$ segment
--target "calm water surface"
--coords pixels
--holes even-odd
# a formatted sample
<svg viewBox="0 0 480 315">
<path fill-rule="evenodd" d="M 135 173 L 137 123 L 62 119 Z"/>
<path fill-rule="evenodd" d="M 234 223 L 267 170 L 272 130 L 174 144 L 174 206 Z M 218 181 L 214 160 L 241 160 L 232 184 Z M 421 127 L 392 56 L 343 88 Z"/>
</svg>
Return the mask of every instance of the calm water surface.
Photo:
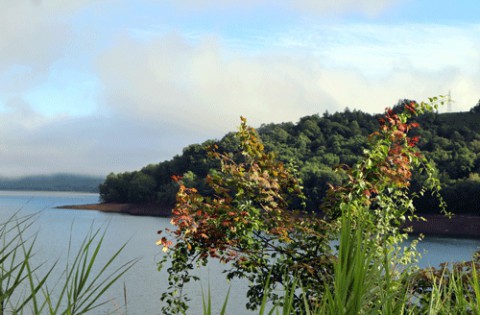
<svg viewBox="0 0 480 315">
<path fill-rule="evenodd" d="M 167 288 L 167 274 L 158 272 L 155 263 L 161 259 L 162 252 L 155 244 L 158 237 L 156 231 L 169 226 L 169 220 L 164 218 L 141 217 L 82 210 L 63 210 L 53 208 L 61 205 L 94 203 L 98 201 L 98 194 L 43 192 L 24 192 L 0 191 L 0 219 L 4 220 L 19 210 L 21 215 L 39 213 L 31 229 L 32 233 L 37 232 L 36 260 L 40 262 L 57 263 L 59 267 L 64 266 L 67 251 L 70 240 L 74 247 L 80 243 L 91 228 L 106 227 L 106 235 L 100 259 L 107 260 L 122 244 L 127 243 L 126 248 L 119 259 L 119 263 L 140 257 L 140 261 L 127 274 L 106 296 L 110 300 L 100 314 L 108 313 L 118 307 L 122 308 L 112 314 L 161 314 L 160 294 Z M 419 244 L 418 248 L 425 252 L 420 266 L 435 266 L 444 261 L 468 260 L 480 245 L 480 240 L 429 237 Z M 225 281 L 219 264 L 212 263 L 200 273 L 204 289 L 210 283 L 213 305 L 220 308 L 229 286 L 231 285 L 231 290 L 228 309 L 230 314 L 248 314 L 244 308 L 245 300 L 244 295 L 247 283 L 238 281 L 229 284 Z M 192 283 L 188 289 L 192 302 L 191 314 L 201 314 L 201 289 L 199 283 Z M 127 307 L 125 308 L 123 289 L 125 284 L 127 295 Z M 63 270 L 58 268 L 58 274 Z"/>
</svg>

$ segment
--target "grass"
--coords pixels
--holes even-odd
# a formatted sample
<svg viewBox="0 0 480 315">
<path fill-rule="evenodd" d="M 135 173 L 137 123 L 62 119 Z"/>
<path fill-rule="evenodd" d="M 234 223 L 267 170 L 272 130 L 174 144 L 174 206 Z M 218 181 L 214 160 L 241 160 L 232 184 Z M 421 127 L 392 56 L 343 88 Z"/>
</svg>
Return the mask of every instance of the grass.
<svg viewBox="0 0 480 315">
<path fill-rule="evenodd" d="M 118 257 L 125 247 L 124 243 L 105 263 L 99 263 L 98 259 L 105 235 L 105 231 L 90 229 L 76 252 L 72 251 L 72 243 L 70 238 L 67 262 L 63 269 L 56 261 L 50 266 L 46 263 L 35 265 L 33 258 L 36 241 L 35 236 L 26 238 L 27 232 L 35 222 L 34 215 L 20 217 L 16 213 L 0 225 L 0 315 L 7 314 L 63 314 L 67 315 L 84 314 L 97 310 L 101 306 L 108 302 L 104 298 L 106 292 L 116 282 L 135 264 L 136 260 L 131 260 L 115 268 Z M 59 279 L 52 279 L 53 274 L 58 274 L 58 268 L 62 268 Z M 53 280 L 54 285 L 50 286 Z"/>
<path fill-rule="evenodd" d="M 407 268 L 402 271 L 391 269 L 395 264 L 395 260 L 389 260 L 393 257 L 386 250 L 383 259 L 375 254 L 376 246 L 366 240 L 360 228 L 352 229 L 351 222 L 347 219 L 342 219 L 338 257 L 335 267 L 334 279 L 332 285 L 323 292 L 321 300 L 316 303 L 312 303 L 298 280 L 293 282 L 292 286 L 284 289 L 283 298 L 278 304 L 268 307 L 269 303 L 265 292 L 258 315 L 354 315 L 359 314 L 374 315 L 480 315 L 480 285 L 478 271 L 480 260 L 455 264 L 449 268 L 419 270 Z M 213 315 L 209 289 L 207 297 L 202 293 L 203 301 L 203 315 Z M 301 289 L 304 304 L 301 309 L 294 307 L 293 295 Z M 430 280 L 425 290 L 416 290 L 419 284 L 419 275 Z M 224 315 L 228 314 L 227 309 L 229 293 L 227 293 L 220 314 Z M 264 289 L 269 288 L 268 279 Z"/>
</svg>

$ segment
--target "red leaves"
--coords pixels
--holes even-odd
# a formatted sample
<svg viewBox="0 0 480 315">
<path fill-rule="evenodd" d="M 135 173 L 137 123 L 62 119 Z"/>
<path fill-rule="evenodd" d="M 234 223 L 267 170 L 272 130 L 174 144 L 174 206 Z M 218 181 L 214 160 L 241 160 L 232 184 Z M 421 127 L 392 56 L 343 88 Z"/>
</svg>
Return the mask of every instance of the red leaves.
<svg viewBox="0 0 480 315">
<path fill-rule="evenodd" d="M 419 141 L 419 137 L 417 136 L 415 136 L 413 137 L 408 140 L 408 144 L 410 147 L 414 147 L 418 142 Z"/>
<path fill-rule="evenodd" d="M 391 142 L 386 160 L 388 163 L 383 165 L 380 169 L 383 174 L 399 187 L 407 187 L 411 178 L 411 161 L 420 157 L 419 152 L 413 148 L 419 143 L 419 136 L 408 137 L 408 133 L 412 128 L 416 128 L 420 125 L 416 122 L 408 123 L 401 121 L 406 121 L 409 116 L 404 114 L 395 114 L 392 110 L 388 109 L 386 111 L 385 118 L 380 120 L 389 123 L 380 123 L 380 128 L 384 134 L 389 134 Z M 408 104 L 405 104 L 404 108 L 405 112 L 415 115 L 417 105 L 414 101 Z"/>
<path fill-rule="evenodd" d="M 403 112 L 396 113 L 391 109 L 387 108 L 383 117 L 379 118 L 379 130 L 371 134 L 369 138 L 372 148 L 368 152 L 364 163 L 360 163 L 357 167 L 345 170 L 349 181 L 342 187 L 330 187 L 328 194 L 328 203 L 321 207 L 327 212 L 332 211 L 331 216 L 335 218 L 338 214 L 337 204 L 343 202 L 348 203 L 356 198 L 362 198 L 367 206 L 374 204 L 372 201 L 393 188 L 403 189 L 410 185 L 413 163 L 422 158 L 416 146 L 419 141 L 419 136 L 408 136 L 411 129 L 419 127 L 418 123 L 408 121 L 411 116 L 417 114 L 417 105 L 414 101 L 405 105 Z"/>
<path fill-rule="evenodd" d="M 174 182 L 178 182 L 182 180 L 181 179 L 184 177 L 176 175 L 172 175 L 171 178 Z"/>
<path fill-rule="evenodd" d="M 411 113 L 414 114 L 416 114 L 415 107 L 418 105 L 414 102 L 410 102 L 409 104 L 405 104 L 405 109 Z"/>
</svg>

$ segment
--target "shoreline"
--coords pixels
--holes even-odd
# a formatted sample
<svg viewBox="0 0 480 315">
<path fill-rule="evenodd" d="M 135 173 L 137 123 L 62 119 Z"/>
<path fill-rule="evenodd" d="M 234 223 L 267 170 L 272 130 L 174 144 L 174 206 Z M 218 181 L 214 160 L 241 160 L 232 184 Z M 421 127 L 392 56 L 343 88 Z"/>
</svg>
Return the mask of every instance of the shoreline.
<svg viewBox="0 0 480 315">
<path fill-rule="evenodd" d="M 413 235 L 423 234 L 426 236 L 443 236 L 465 238 L 469 238 L 480 239 L 480 216 L 468 215 L 454 215 L 451 219 L 441 214 L 418 214 L 424 217 L 428 221 L 417 221 L 405 223 L 406 227 L 413 227 Z"/>
<path fill-rule="evenodd" d="M 140 216 L 167 217 L 169 217 L 171 213 L 171 209 L 167 207 L 156 204 L 143 204 L 117 203 L 98 203 L 96 204 L 65 205 L 54 207 L 57 209 L 87 210 L 99 211 L 104 212 L 117 213 Z"/>
<path fill-rule="evenodd" d="M 440 214 L 424 214 L 423 216 L 427 221 L 419 221 L 409 222 L 405 224 L 406 228 L 412 226 L 414 235 L 423 234 L 426 236 L 443 236 L 465 238 L 471 238 L 480 239 L 480 216 L 462 215 L 455 215 L 451 220 Z M 58 206 L 57 209 L 91 210 L 105 212 L 117 213 L 140 216 L 169 217 L 171 214 L 171 208 L 155 204 L 147 204 L 111 203 L 98 203 L 96 204 L 70 205 Z"/>
</svg>

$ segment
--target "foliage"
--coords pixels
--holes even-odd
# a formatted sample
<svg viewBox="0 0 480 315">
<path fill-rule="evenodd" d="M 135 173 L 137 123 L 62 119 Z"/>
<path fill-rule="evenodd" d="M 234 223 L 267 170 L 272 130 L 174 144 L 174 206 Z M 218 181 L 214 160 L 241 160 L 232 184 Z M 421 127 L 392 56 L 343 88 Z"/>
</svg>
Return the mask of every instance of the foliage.
<svg viewBox="0 0 480 315">
<path fill-rule="evenodd" d="M 38 279 L 38 284 L 30 284 L 31 291 L 14 301 L 15 293 L 19 291 L 28 283 L 31 257 L 32 257 L 33 244 L 25 243 L 20 232 L 30 226 L 29 217 L 23 218 L 18 218 L 12 217 L 0 225 L 0 238 L 2 241 L 0 267 L 0 313 L 2 315 L 10 309 L 14 312 L 21 312 L 24 307 L 39 293 L 49 273 L 41 279 Z"/>
<path fill-rule="evenodd" d="M 238 135 L 241 145 L 240 155 L 242 162 L 236 162 L 233 158 L 234 154 L 224 154 L 217 151 L 218 147 L 214 145 L 210 152 L 211 157 L 220 161 L 221 169 L 208 175 L 208 184 L 214 192 L 214 197 L 203 196 L 194 188 L 186 188 L 179 179 L 180 187 L 171 222 L 178 229 L 173 232 L 175 240 L 172 250 L 167 250 L 172 243 L 164 236 L 159 242 L 167 253 L 162 262 L 160 268 L 170 258 L 172 263 L 169 272 L 169 290 L 163 294 L 162 299 L 168 303 L 163 313 L 177 313 L 183 311 L 187 306 L 185 298 L 180 294 L 184 284 L 194 278 L 189 272 L 196 265 L 205 265 L 210 257 L 228 263 L 227 278 L 246 277 L 252 284 L 247 293 L 249 299 L 248 308 L 255 308 L 260 304 L 265 293 L 264 283 L 269 279 L 271 288 L 267 291 L 270 299 L 274 301 L 278 298 L 272 289 L 279 285 L 289 286 L 293 275 L 300 278 L 313 298 L 317 295 L 332 272 L 332 255 L 330 247 L 331 236 L 327 234 L 329 226 L 324 220 L 300 210 L 294 205 L 301 205 L 304 198 L 301 189 L 301 183 L 293 171 L 281 162 L 277 162 L 273 153 L 266 153 L 254 129 L 246 126 L 246 121 L 243 117 Z"/>
<path fill-rule="evenodd" d="M 258 313 L 259 315 L 270 314 L 290 315 L 294 313 L 293 298 L 294 292 L 301 291 L 304 299 L 304 310 L 303 315 L 371 314 L 407 314 L 418 315 L 422 314 L 437 315 L 463 314 L 467 315 L 480 314 L 480 281 L 478 253 L 475 254 L 472 261 L 456 263 L 452 266 L 447 264 L 441 264 L 440 268 L 429 268 L 413 272 L 402 272 L 400 280 L 396 284 L 388 283 L 389 287 L 395 285 L 394 294 L 383 294 L 377 297 L 373 294 L 385 288 L 379 284 L 384 283 L 385 277 L 378 271 L 383 269 L 367 268 L 361 263 L 362 259 L 367 257 L 365 247 L 361 250 L 354 251 L 354 255 L 350 257 L 354 263 L 344 274 L 336 274 L 336 285 L 332 291 L 325 291 L 323 300 L 313 309 L 309 304 L 307 295 L 303 292 L 297 281 L 293 282 L 291 287 L 285 289 L 281 297 L 281 303 L 267 308 L 268 301 L 264 299 Z M 358 238 L 351 242 L 342 244 L 358 248 L 364 242 Z M 210 306 L 204 310 L 203 315 L 212 315 L 211 298 L 209 294 L 206 304 Z M 227 292 L 220 314 L 226 314 L 225 310 L 228 303 L 229 296 Z M 396 306 L 389 309 L 377 307 L 381 305 L 390 305 Z M 349 291 L 348 286 L 351 282 L 359 283 L 363 285 L 353 285 Z M 372 263 L 372 268 L 379 265 Z"/>
<path fill-rule="evenodd" d="M 480 113 L 480 99 L 475 106 L 470 109 L 470 112 L 475 113 Z"/>
<path fill-rule="evenodd" d="M 174 240 L 164 237 L 158 242 L 167 254 L 159 265 L 160 269 L 170 259 L 169 288 L 162 297 L 167 303 L 163 313 L 180 313 L 186 310 L 188 300 L 180 293 L 183 286 L 194 278 L 189 272 L 196 266 L 204 266 L 211 257 L 227 263 L 227 278 L 246 277 L 252 283 L 247 294 L 250 299 L 247 308 L 258 307 L 266 295 L 275 304 L 280 297 L 272 291 L 277 285 L 289 289 L 296 280 L 302 285 L 303 294 L 293 293 L 293 307 L 298 311 L 305 311 L 305 307 L 319 307 L 331 314 L 357 314 L 367 309 L 389 314 L 400 308 L 404 301 L 405 290 L 399 290 L 404 280 L 401 273 L 407 273 L 415 259 L 415 241 L 411 247 L 400 248 L 400 243 L 406 240 L 407 234 L 401 228 L 407 217 L 417 219 L 412 199 L 430 190 L 440 199 L 442 210 L 444 205 L 439 194 L 439 184 L 434 168 L 416 147 L 419 137 L 409 135 L 419 124 L 409 121 L 412 117 L 435 109 L 442 99 L 432 98 L 429 103 L 407 103 L 399 114 L 388 108 L 384 118 L 380 118 L 380 129 L 369 137 L 370 145 L 364 152 L 364 158 L 352 167 L 341 168 L 348 181 L 338 186 L 332 185 L 322 206 L 330 220 L 326 221 L 292 206 L 304 199 L 300 180 L 294 170 L 277 161 L 273 153 L 267 153 L 254 130 L 247 126 L 243 117 L 238 136 L 240 143 L 240 162 L 233 158 L 236 154 L 219 153 L 213 145 L 210 155 L 220 161 L 221 168 L 208 176 L 208 183 L 214 192 L 213 197 L 201 195 L 195 188 L 187 188 L 181 182 L 171 222 L 177 228 L 170 233 Z M 425 176 L 424 185 L 416 194 L 409 191 L 413 168 Z M 334 258 L 331 243 L 340 231 L 340 244 Z"/>
<path fill-rule="evenodd" d="M 465 262 L 456 262 L 451 265 L 447 263 L 442 263 L 438 269 L 432 267 L 420 270 L 414 274 L 413 280 L 411 285 L 413 297 L 417 302 L 408 306 L 411 310 L 418 313 L 428 311 L 428 314 L 479 314 L 480 310 L 480 282 L 479 280 L 480 262 L 479 258 L 480 252 L 474 254 L 472 261 Z"/>
<path fill-rule="evenodd" d="M 304 190 L 308 210 L 318 212 L 321 202 L 327 191 L 327 183 L 340 184 L 344 177 L 332 173 L 331 169 L 342 164 L 353 165 L 362 157 L 363 151 L 368 145 L 368 135 L 376 130 L 378 115 L 372 115 L 354 110 L 340 113 L 305 116 L 296 123 L 266 124 L 257 129 L 267 152 L 275 152 L 276 158 L 286 164 L 295 165 L 303 182 Z M 421 127 L 411 131 L 412 135 L 420 138 L 418 145 L 427 158 L 435 163 L 442 186 L 446 188 L 442 194 L 447 203 L 453 207 L 449 211 L 459 213 L 480 214 L 480 203 L 464 203 L 472 198 L 461 198 L 450 191 L 460 190 L 462 183 L 470 177 L 480 173 L 480 130 L 479 115 L 470 112 L 456 113 L 440 113 L 426 111 L 415 118 Z M 152 202 L 173 207 L 178 186 L 170 181 L 172 175 L 181 175 L 191 172 L 196 176 L 190 187 L 196 187 L 204 196 L 212 193 L 206 183 L 206 177 L 210 169 L 219 169 L 219 161 L 208 158 L 207 148 L 214 141 L 206 141 L 205 143 L 191 145 L 185 148 L 182 154 L 157 164 L 151 164 L 138 171 L 109 175 L 100 187 L 100 195 L 104 202 Z M 129 187 L 134 185 L 134 176 L 136 172 L 142 173 L 151 178 L 152 185 L 142 200 L 135 200 L 139 195 L 129 193 Z M 435 198 L 427 194 L 414 202 L 420 213 L 436 212 L 437 207 Z M 232 132 L 217 141 L 220 152 L 230 152 L 238 146 L 238 140 Z M 422 174 L 413 173 L 411 191 L 416 191 L 423 181 Z M 393 109 L 397 114 L 409 100 L 402 100 Z"/>
<path fill-rule="evenodd" d="M 56 263 L 49 267 L 42 265 L 36 265 L 32 262 L 35 248 L 35 238 L 24 238 L 33 221 L 33 216 L 19 217 L 15 215 L 0 224 L 1 253 L 0 266 L 0 314 L 85 314 L 94 310 L 108 301 L 101 301 L 106 291 L 126 273 L 134 265 L 135 259 L 115 268 L 113 266 L 125 245 L 118 250 L 101 266 L 96 261 L 101 249 L 102 243 L 104 237 L 99 230 L 93 230 L 85 237 L 76 254 L 72 255 L 71 260 L 67 264 L 59 279 L 52 283 L 52 277 L 57 271 Z"/>
<path fill-rule="evenodd" d="M 380 130 L 370 136 L 371 145 L 365 152 L 364 158 L 352 167 L 345 167 L 349 183 L 339 186 L 332 186 L 328 193 L 328 199 L 323 205 L 323 210 L 333 218 L 339 218 L 340 232 L 338 259 L 335 266 L 333 293 L 327 293 L 321 303 L 321 314 L 400 314 L 406 302 L 407 291 L 404 283 L 412 268 L 417 256 L 415 249 L 416 241 L 408 247 L 401 248 L 401 244 L 406 241 L 407 235 L 402 227 L 406 219 L 421 219 L 416 216 L 412 198 L 418 196 L 409 192 L 413 171 L 425 174 L 424 186 L 418 194 L 422 194 L 428 190 L 433 192 L 441 202 L 441 208 L 446 211 L 439 192 L 440 186 L 433 167 L 417 148 L 418 137 L 409 135 L 418 124 L 409 120 L 414 116 L 434 109 L 443 99 L 432 98 L 429 103 L 407 103 L 398 111 L 387 109 L 385 117 L 380 118 Z"/>
</svg>

